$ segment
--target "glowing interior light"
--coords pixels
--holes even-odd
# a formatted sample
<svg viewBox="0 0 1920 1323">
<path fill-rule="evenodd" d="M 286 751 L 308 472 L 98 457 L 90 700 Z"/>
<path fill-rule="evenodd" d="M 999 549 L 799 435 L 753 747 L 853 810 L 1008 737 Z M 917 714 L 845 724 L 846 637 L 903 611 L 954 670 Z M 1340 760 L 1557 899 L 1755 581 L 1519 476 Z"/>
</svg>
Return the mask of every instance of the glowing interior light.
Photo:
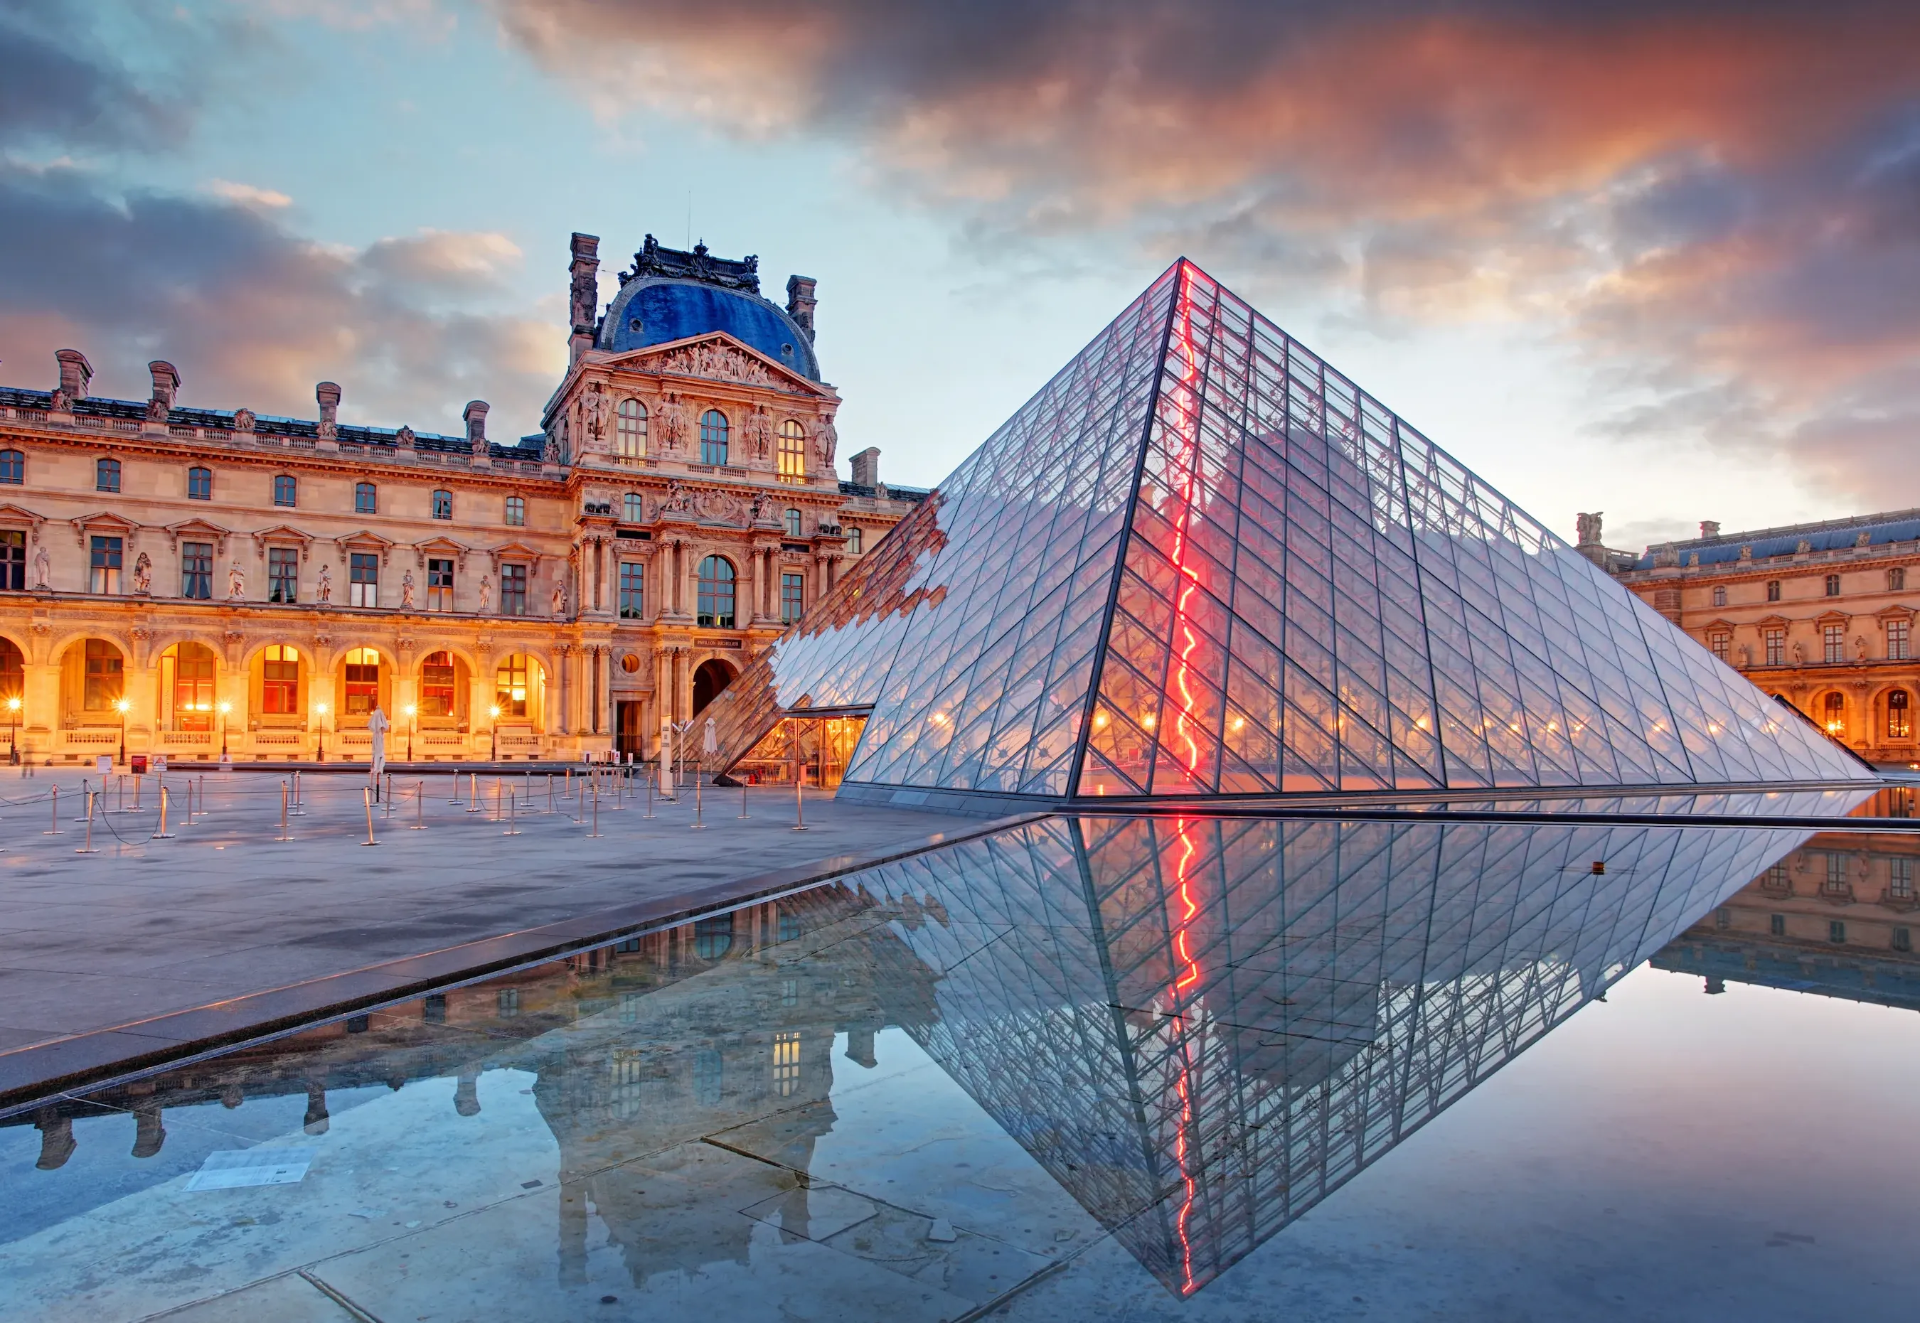
<svg viewBox="0 0 1920 1323">
<path fill-rule="evenodd" d="M 1095 729 L 1104 729 L 1108 723 L 1108 716 L 1103 712 L 1095 714 L 1094 725 Z"/>
<path fill-rule="evenodd" d="M 1144 729 L 1150 730 L 1154 729 L 1156 722 L 1155 714 L 1147 713 L 1141 719 L 1141 724 Z"/>
</svg>

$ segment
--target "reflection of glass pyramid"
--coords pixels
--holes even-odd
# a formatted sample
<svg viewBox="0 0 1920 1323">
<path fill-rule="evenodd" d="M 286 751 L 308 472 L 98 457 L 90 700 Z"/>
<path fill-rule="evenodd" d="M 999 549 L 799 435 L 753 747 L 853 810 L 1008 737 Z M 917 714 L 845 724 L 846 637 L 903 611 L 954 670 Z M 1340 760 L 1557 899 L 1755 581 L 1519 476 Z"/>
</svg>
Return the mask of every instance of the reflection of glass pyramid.
<svg viewBox="0 0 1920 1323">
<path fill-rule="evenodd" d="M 1772 702 L 1390 412 L 1184 260 L 1170 269 L 1006 424 L 721 699 L 726 752 L 742 755 L 783 709 L 871 709 L 847 786 L 1083 798 L 1482 790 L 1495 787 L 1703 785 L 1864 779 L 1868 770 Z"/>
</svg>

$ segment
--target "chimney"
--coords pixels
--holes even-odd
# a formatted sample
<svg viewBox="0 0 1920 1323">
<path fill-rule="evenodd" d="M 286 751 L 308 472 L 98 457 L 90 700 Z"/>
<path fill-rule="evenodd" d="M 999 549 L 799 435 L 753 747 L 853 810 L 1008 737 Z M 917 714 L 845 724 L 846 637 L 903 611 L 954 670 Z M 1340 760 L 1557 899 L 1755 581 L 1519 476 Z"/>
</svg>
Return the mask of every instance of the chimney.
<svg viewBox="0 0 1920 1323">
<path fill-rule="evenodd" d="M 571 308 L 570 365 L 577 364 L 585 351 L 593 346 L 598 298 L 597 276 L 599 263 L 597 255 L 598 237 L 575 232 L 571 235 L 570 298 Z"/>
<path fill-rule="evenodd" d="M 850 457 L 851 480 L 855 485 L 878 489 L 879 485 L 879 460 L 880 452 L 877 447 L 870 447 Z"/>
<path fill-rule="evenodd" d="M 316 385 L 316 396 L 320 413 L 317 433 L 322 445 L 329 449 L 337 448 L 337 414 L 342 392 L 338 384 L 328 381 L 322 381 Z"/>
<path fill-rule="evenodd" d="M 147 411 L 147 418 L 150 423 L 165 424 L 175 401 L 180 382 L 179 374 L 172 364 L 160 360 L 149 362 L 151 381 L 151 393 Z"/>
<path fill-rule="evenodd" d="M 815 293 L 817 282 L 814 278 L 791 274 L 787 286 L 788 298 L 787 311 L 802 330 L 811 345 L 815 337 L 814 313 L 818 302 Z"/>
<path fill-rule="evenodd" d="M 1704 520 L 1699 522 L 1699 535 L 1702 540 L 1717 538 L 1720 534 L 1721 524 L 1717 521 Z"/>
<path fill-rule="evenodd" d="M 73 402 L 87 397 L 90 380 L 93 373 L 89 362 L 79 350 L 63 349 L 56 352 L 56 359 L 59 366 L 59 384 L 52 407 L 57 410 L 70 410 Z"/>
<path fill-rule="evenodd" d="M 490 468 L 490 452 L 485 425 L 490 406 L 483 400 L 473 400 L 466 405 L 463 413 L 474 467 Z"/>
</svg>

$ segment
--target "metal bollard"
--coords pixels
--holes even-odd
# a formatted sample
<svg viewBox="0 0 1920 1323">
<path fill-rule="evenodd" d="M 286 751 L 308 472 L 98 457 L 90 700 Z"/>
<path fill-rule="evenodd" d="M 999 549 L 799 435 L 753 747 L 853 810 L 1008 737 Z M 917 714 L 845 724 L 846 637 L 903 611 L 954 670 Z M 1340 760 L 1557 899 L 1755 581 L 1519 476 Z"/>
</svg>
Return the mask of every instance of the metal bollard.
<svg viewBox="0 0 1920 1323">
<path fill-rule="evenodd" d="M 598 807 L 599 799 L 598 784 L 596 779 L 593 786 L 592 801 L 592 828 L 588 834 L 591 839 L 602 835 L 598 830 Z"/>
<path fill-rule="evenodd" d="M 484 806 L 480 803 L 477 791 L 477 773 L 469 771 L 468 805 L 466 812 L 471 813 L 484 812 Z"/>
<path fill-rule="evenodd" d="M 565 776 L 562 798 L 572 798 L 573 794 L 573 781 L 571 767 L 569 766 L 564 769 L 564 778 Z"/>
<path fill-rule="evenodd" d="M 743 779 L 740 786 L 741 794 L 741 806 L 740 813 L 737 815 L 740 820 L 747 820 L 750 816 L 747 811 L 747 782 Z"/>
<path fill-rule="evenodd" d="M 198 779 L 199 784 L 197 798 L 199 815 L 203 817 L 208 815 L 204 805 L 205 788 L 204 783 L 206 774 L 202 773 Z"/>
<path fill-rule="evenodd" d="M 654 795 L 654 781 L 652 775 L 646 775 L 647 799 L 645 818 L 651 819 L 655 816 L 653 803 Z"/>
<path fill-rule="evenodd" d="M 382 801 L 383 805 L 383 817 L 390 819 L 392 815 L 393 785 L 393 773 L 385 772 L 386 784 L 385 795 Z"/>
<path fill-rule="evenodd" d="M 363 787 L 363 800 L 365 808 L 368 839 L 360 844 L 364 846 L 376 846 L 380 843 L 374 837 L 373 787 Z"/>
<path fill-rule="evenodd" d="M 96 792 L 86 790 L 87 806 L 85 844 L 81 847 L 76 849 L 76 853 L 94 853 L 98 852 L 91 842 Z"/>
<path fill-rule="evenodd" d="M 695 821 L 692 825 L 692 829 L 703 830 L 706 826 L 703 821 L 702 783 L 698 772 L 696 770 L 694 783 L 696 792 L 696 810 Z"/>
<path fill-rule="evenodd" d="M 546 773 L 546 786 L 548 798 L 548 813 L 551 814 L 555 811 L 553 788 L 551 773 Z"/>
<path fill-rule="evenodd" d="M 56 785 L 52 791 L 52 815 L 49 829 L 41 834 L 50 835 L 63 834 L 58 827 L 58 796 L 59 790 Z"/>
<path fill-rule="evenodd" d="M 134 777 L 135 799 L 131 811 L 135 813 L 143 812 L 142 803 L 142 797 L 144 777 Z"/>
<path fill-rule="evenodd" d="M 292 775 L 292 792 L 290 812 L 291 816 L 305 816 L 305 811 L 302 799 L 302 790 L 301 773 L 300 769 L 295 769 Z"/>
<path fill-rule="evenodd" d="M 456 769 L 452 774 L 453 786 L 453 794 L 446 802 L 450 805 L 461 805 L 459 782 L 460 774 Z"/>
<path fill-rule="evenodd" d="M 162 782 L 158 787 L 159 809 L 159 822 L 158 829 L 149 839 L 174 839 L 174 833 L 168 831 L 168 808 L 170 800 L 170 796 Z"/>
<path fill-rule="evenodd" d="M 94 793 L 87 778 L 83 778 L 82 790 L 83 796 L 87 797 L 87 804 L 88 812 L 91 811 L 91 797 Z M 75 817 L 74 822 L 83 822 L 87 820 L 88 813 L 84 813 Z"/>
<path fill-rule="evenodd" d="M 791 830 L 796 831 L 804 831 L 809 830 L 804 823 L 803 803 L 804 767 L 797 770 L 796 779 L 796 823 Z"/>
<path fill-rule="evenodd" d="M 416 786 L 416 823 L 409 829 L 414 830 L 425 830 L 423 818 L 423 812 L 425 783 L 422 779 Z"/>
<path fill-rule="evenodd" d="M 508 797 L 508 829 L 502 834 L 509 836 L 521 834 L 517 828 L 516 819 L 516 797 L 510 793 Z"/>
<path fill-rule="evenodd" d="M 288 830 L 289 803 L 287 782 L 283 781 L 281 785 L 282 807 L 279 841 L 285 842 L 291 839 Z"/>
</svg>

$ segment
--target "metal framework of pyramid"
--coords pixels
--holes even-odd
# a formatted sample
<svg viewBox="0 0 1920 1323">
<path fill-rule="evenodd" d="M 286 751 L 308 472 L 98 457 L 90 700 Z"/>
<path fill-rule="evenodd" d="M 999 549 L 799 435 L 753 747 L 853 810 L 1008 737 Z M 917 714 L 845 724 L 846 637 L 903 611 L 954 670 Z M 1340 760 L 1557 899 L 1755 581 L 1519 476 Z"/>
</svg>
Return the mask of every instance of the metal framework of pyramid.
<svg viewBox="0 0 1920 1323">
<path fill-rule="evenodd" d="M 1870 780 L 1870 769 L 1751 685 L 1394 414 L 1183 258 L 1161 276 L 720 697 L 716 707 L 727 764 L 746 752 L 785 712 L 869 712 L 842 791 L 929 790 L 1064 800 L 1774 784 Z"/>
</svg>

